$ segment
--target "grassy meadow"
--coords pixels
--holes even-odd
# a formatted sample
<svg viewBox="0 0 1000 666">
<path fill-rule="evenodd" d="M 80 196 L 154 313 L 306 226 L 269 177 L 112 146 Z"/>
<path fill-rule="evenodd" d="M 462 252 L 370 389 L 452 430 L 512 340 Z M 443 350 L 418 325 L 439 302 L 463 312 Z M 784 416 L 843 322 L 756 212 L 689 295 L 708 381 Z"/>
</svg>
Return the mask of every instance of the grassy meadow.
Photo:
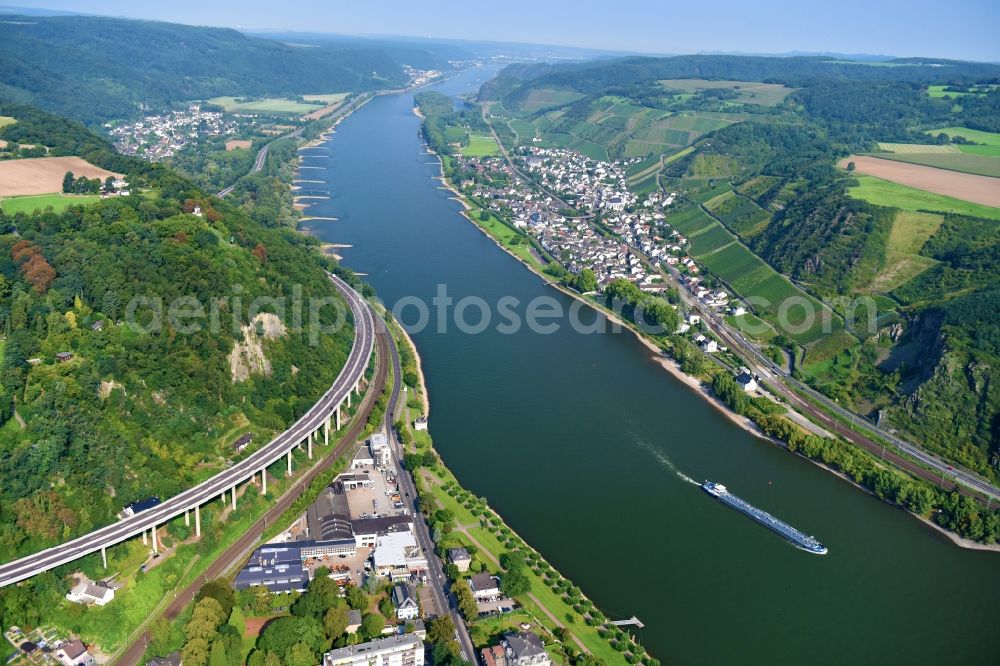
<svg viewBox="0 0 1000 666">
<path fill-rule="evenodd" d="M 945 134 L 951 138 L 959 137 L 972 142 L 992 146 L 1000 146 L 1000 133 L 987 132 L 961 127 L 946 127 L 926 131 L 927 134 L 934 136 L 941 134 Z"/>
<path fill-rule="evenodd" d="M 888 293 L 938 263 L 936 260 L 919 254 L 926 241 L 937 231 L 943 220 L 943 216 L 938 214 L 901 210 L 896 214 L 886 247 L 886 259 L 884 267 L 871 283 L 867 291 L 872 292 Z"/>
<path fill-rule="evenodd" d="M 223 107 L 228 112 L 238 112 L 289 115 L 299 115 L 319 109 L 319 104 L 309 104 L 285 98 L 267 98 L 259 100 L 246 100 L 231 96 L 222 96 L 207 100 L 208 103 Z M 316 100 L 323 104 L 323 100 Z"/>
<path fill-rule="evenodd" d="M 9 215 L 20 213 L 31 213 L 37 210 L 43 210 L 50 206 L 57 213 L 75 205 L 85 205 L 93 203 L 99 200 L 99 195 L 48 194 L 40 195 L 19 196 L 0 199 L 0 210 Z"/>
<path fill-rule="evenodd" d="M 493 137 L 488 134 L 483 134 L 471 133 L 469 137 L 468 145 L 464 146 L 461 151 L 464 156 L 471 157 L 483 157 L 499 155 L 500 153 L 499 147 Z"/>
<path fill-rule="evenodd" d="M 331 105 L 341 102 L 348 97 L 350 93 L 333 93 L 329 94 L 317 94 L 303 95 L 302 98 L 307 101 L 316 102 L 320 102 L 326 105 Z"/>
</svg>

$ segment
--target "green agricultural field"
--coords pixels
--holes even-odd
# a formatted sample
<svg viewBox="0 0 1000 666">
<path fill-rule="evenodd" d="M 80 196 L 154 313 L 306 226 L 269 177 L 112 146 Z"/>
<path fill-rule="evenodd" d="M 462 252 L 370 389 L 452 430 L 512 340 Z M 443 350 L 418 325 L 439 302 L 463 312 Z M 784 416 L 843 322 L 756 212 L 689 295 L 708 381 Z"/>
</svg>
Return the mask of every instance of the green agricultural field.
<svg viewBox="0 0 1000 666">
<path fill-rule="evenodd" d="M 729 325 L 741 331 L 746 335 L 758 341 L 766 341 L 778 335 L 771 324 L 749 313 L 746 313 L 738 316 L 726 316 L 725 319 Z"/>
<path fill-rule="evenodd" d="M 793 285 L 788 279 L 768 265 L 730 284 L 742 296 L 764 299 L 764 302 L 754 307 L 781 332 L 783 327 L 779 324 L 783 304 L 787 302 L 793 304 L 786 308 L 785 320 L 790 328 L 783 332 L 801 344 L 808 344 L 820 339 L 825 335 L 824 324 L 832 331 L 843 327 L 843 322 L 835 317 L 818 301 Z M 809 320 L 804 306 L 805 302 L 809 304 L 812 316 Z M 805 329 L 800 332 L 793 332 L 801 328 Z"/>
<path fill-rule="evenodd" d="M 1000 145 L 967 145 L 963 144 L 957 146 L 960 152 L 971 155 L 978 155 L 996 157 L 1000 157 Z"/>
<path fill-rule="evenodd" d="M 994 133 L 981 131 L 962 127 L 947 127 L 925 131 L 928 135 L 936 136 L 942 133 L 950 137 L 961 137 L 967 140 L 980 144 L 995 146 L 1000 146 L 1000 133 Z"/>
<path fill-rule="evenodd" d="M 710 200 L 719 195 L 731 189 L 728 181 L 720 184 L 695 191 L 689 194 L 689 198 L 700 203 L 703 203 Z M 708 183 L 710 181 L 701 181 L 704 183 Z"/>
<path fill-rule="evenodd" d="M 650 193 L 658 189 L 659 185 L 658 176 L 658 172 L 654 171 L 644 176 L 637 180 L 629 180 L 629 187 L 636 195 L 641 195 Z"/>
<path fill-rule="evenodd" d="M 610 160 L 607 147 L 589 140 L 579 139 L 569 145 L 570 148 L 586 156 L 596 160 L 606 161 Z"/>
<path fill-rule="evenodd" d="M 631 165 L 626 171 L 628 178 L 628 184 L 632 191 L 638 194 L 642 194 L 654 191 L 658 186 L 658 174 L 664 162 L 662 155 L 651 155 L 638 163 Z"/>
<path fill-rule="evenodd" d="M 722 249 L 704 256 L 699 259 L 711 272 L 730 284 L 739 280 L 762 268 L 766 268 L 767 264 L 747 248 L 739 243 L 733 243 Z"/>
<path fill-rule="evenodd" d="M 462 154 L 468 157 L 481 157 L 492 156 L 500 154 L 499 147 L 494 139 L 491 135 L 475 134 L 470 134 L 468 145 L 462 148 Z"/>
<path fill-rule="evenodd" d="M 654 172 L 659 169 L 661 164 L 659 156 L 650 156 L 645 159 L 637 163 L 630 165 L 626 170 L 626 174 L 630 179 L 635 177 L 642 178 L 646 176 L 651 172 Z"/>
<path fill-rule="evenodd" d="M 937 231 L 944 218 L 938 214 L 899 210 L 895 217 L 886 248 L 886 261 L 884 267 L 865 291 L 887 293 L 900 286 L 936 264 L 936 260 L 919 254 L 926 241 Z"/>
<path fill-rule="evenodd" d="M 925 210 L 956 213 L 1000 221 L 1000 208 L 990 207 L 924 191 L 865 175 L 855 175 L 859 185 L 848 189 L 848 193 L 853 197 L 878 205 L 898 208 L 903 210 L 918 211 Z"/>
<path fill-rule="evenodd" d="M 694 207 L 682 212 L 668 216 L 666 221 L 684 235 L 689 235 L 703 229 L 704 229 L 716 223 L 713 219 L 698 207 Z"/>
<path fill-rule="evenodd" d="M 689 239 L 691 243 L 690 253 L 696 259 L 703 255 L 710 253 L 736 241 L 735 237 L 727 230 L 721 224 L 715 223 L 715 225 L 707 227 L 696 234 L 689 235 Z"/>
<path fill-rule="evenodd" d="M 536 135 L 536 127 L 532 123 L 518 119 L 512 119 L 508 121 L 508 125 L 513 132 L 517 135 L 518 142 L 523 144 L 531 142 Z"/>
<path fill-rule="evenodd" d="M 298 115 L 317 110 L 321 106 L 317 104 L 310 104 L 282 98 L 268 98 L 252 101 L 239 101 L 243 98 L 237 98 L 230 96 L 223 96 L 207 100 L 208 103 L 221 106 L 228 112 L 238 111 L 242 112 L 287 115 Z"/>
<path fill-rule="evenodd" d="M 892 143 L 879 142 L 878 145 L 879 150 L 891 153 L 898 153 L 907 154 L 914 153 L 923 154 L 936 153 L 940 154 L 945 153 L 951 153 L 956 154 L 960 152 L 959 148 L 955 145 L 949 144 L 942 145 L 932 144 Z"/>
<path fill-rule="evenodd" d="M 692 238 L 692 247 L 697 248 L 700 236 L 709 236 L 705 242 L 720 242 L 720 236 L 713 236 L 719 229 L 729 241 L 718 245 L 716 249 L 700 256 L 692 252 L 699 262 L 715 275 L 731 286 L 738 295 L 751 300 L 755 297 L 766 299 L 767 304 L 754 305 L 758 312 L 774 327 L 778 328 L 778 317 L 783 301 L 794 298 L 798 302 L 808 302 L 818 316 L 813 325 L 801 333 L 788 335 L 803 344 L 809 344 L 823 336 L 823 321 L 832 317 L 818 301 L 801 290 L 739 242 L 721 226 L 717 224 L 706 232 Z M 801 307 L 796 306 L 788 310 L 788 322 L 794 326 L 802 325 L 804 313 Z M 842 321 L 834 318 L 830 325 L 830 331 L 842 327 Z"/>
<path fill-rule="evenodd" d="M 658 81 L 661 85 L 670 90 L 681 91 L 686 94 L 692 94 L 702 90 L 713 89 L 725 89 L 732 90 L 739 95 L 732 101 L 740 103 L 753 104 L 764 106 L 774 106 L 781 103 L 794 89 L 778 84 L 738 81 L 694 79 L 668 79 Z"/>
<path fill-rule="evenodd" d="M 5 214 L 12 215 L 19 213 L 31 213 L 37 210 L 43 210 L 50 206 L 56 212 L 61 212 L 73 205 L 85 205 L 93 203 L 100 199 L 99 195 L 44 194 L 40 195 L 20 196 L 0 199 L 0 208 Z"/>
<path fill-rule="evenodd" d="M 770 215 L 751 200 L 747 198 L 728 191 L 706 202 L 705 207 L 731 231 L 744 238 L 760 233 L 767 225 L 770 219 Z"/>
<path fill-rule="evenodd" d="M 321 102 L 326 105 L 331 105 L 339 103 L 349 96 L 350 93 L 332 93 L 330 94 L 321 94 L 303 95 L 302 98 L 309 101 Z"/>
<path fill-rule="evenodd" d="M 7 116 L 0 116 L 0 128 L 1 128 L 7 125 L 13 124 L 17 121 L 15 118 Z"/>
<path fill-rule="evenodd" d="M 981 146 L 992 151 L 997 151 L 997 156 L 970 154 L 956 150 L 952 152 L 904 153 L 873 153 L 869 155 L 877 158 L 927 166 L 954 171 L 993 177 L 1000 177 L 1000 146 Z"/>
<path fill-rule="evenodd" d="M 467 130 L 463 127 L 459 126 L 447 126 L 444 132 L 445 140 L 449 143 L 458 143 L 463 142 L 468 134 Z"/>
</svg>

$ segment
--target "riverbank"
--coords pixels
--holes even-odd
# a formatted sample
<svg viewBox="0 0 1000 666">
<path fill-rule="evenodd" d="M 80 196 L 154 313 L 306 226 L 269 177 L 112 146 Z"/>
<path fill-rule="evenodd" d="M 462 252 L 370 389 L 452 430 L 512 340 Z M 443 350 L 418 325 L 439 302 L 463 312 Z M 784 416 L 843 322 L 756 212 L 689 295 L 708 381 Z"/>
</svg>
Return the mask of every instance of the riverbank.
<svg viewBox="0 0 1000 666">
<path fill-rule="evenodd" d="M 703 400 L 664 376 L 664 369 L 650 362 L 651 352 L 626 335 L 584 335 L 566 325 L 545 336 L 523 327 L 511 335 L 490 325 L 482 333 L 407 327 L 419 348 L 428 390 L 434 393 L 430 427 L 434 446 L 465 488 L 486 499 L 531 544 L 615 619 L 636 615 L 647 625 L 641 632 L 646 649 L 667 663 L 801 663 L 822 654 L 848 654 L 852 635 L 866 635 L 866 653 L 883 665 L 922 662 L 988 663 L 998 643 L 988 631 L 998 618 L 980 591 L 1000 580 L 991 556 L 955 547 L 871 497 L 737 428 Z M 308 225 L 321 240 L 355 245 L 343 252 L 345 265 L 368 276 L 383 301 L 397 308 L 413 298 L 429 304 L 444 283 L 453 299 L 482 297 L 489 305 L 511 296 L 523 323 L 526 306 L 537 299 L 558 303 L 564 314 L 571 306 L 586 329 L 612 324 L 539 282 L 456 215 L 462 208 L 442 186 L 438 161 L 427 159 L 410 95 L 383 96 L 338 129 L 329 158 L 306 160 L 320 169 L 301 172 L 336 186 L 336 199 L 313 207 L 312 214 L 341 217 L 340 223 Z M 721 480 L 765 510 L 820 537 L 832 550 L 826 558 L 812 558 L 714 502 L 682 477 Z M 482 221 L 519 255 L 528 247 L 492 218 Z M 773 627 L 781 626 L 787 639 L 774 654 Z M 955 599 L 960 608 L 942 617 L 934 609 Z M 656 570 L 631 581 L 623 572 L 648 571 L 649 562 L 657 562 Z M 416 386 L 413 358 L 406 358 L 406 377 Z M 404 323 L 416 323 L 409 305 L 401 310 Z M 852 453 L 851 446 L 832 445 L 830 454 Z M 457 83 L 440 91 L 451 96 L 464 90 Z M 788 604 L 789 598 L 812 599 L 810 604 Z M 927 570 L 947 571 L 949 575 L 926 577 Z M 933 637 L 951 635 L 948 647 Z M 872 555 L 904 552 L 905 558 Z M 870 594 L 872 579 L 883 593 Z M 669 350 L 669 340 L 655 340 Z"/>
<path fill-rule="evenodd" d="M 463 207 L 461 214 L 505 252 L 516 259 L 550 286 L 598 311 L 612 321 L 627 328 L 644 345 L 654 354 L 654 360 L 671 375 L 690 389 L 700 394 L 709 404 L 730 421 L 755 437 L 766 440 L 785 449 L 790 448 L 786 442 L 768 434 L 751 418 L 737 413 L 717 397 L 712 389 L 701 380 L 682 371 L 678 363 L 666 356 L 663 349 L 630 322 L 624 321 L 618 316 L 595 301 L 555 281 L 530 262 L 513 251 L 487 227 L 477 221 L 469 211 L 480 208 L 465 197 L 446 176 L 444 159 L 425 143 L 427 152 L 438 157 L 441 183 Z M 924 516 L 914 513 L 888 498 L 879 497 L 869 489 L 823 460 L 799 453 L 803 458 L 859 488 L 890 505 L 904 509 L 911 515 L 947 536 L 952 543 L 960 548 L 1000 552 L 1000 544 L 985 544 L 965 538 L 932 522 Z M 803 420 L 811 424 L 806 415 L 796 412 L 798 418 L 782 415 L 793 427 L 824 438 L 824 432 L 820 426 L 810 427 L 798 421 Z M 906 472 L 873 460 L 874 467 L 886 469 L 915 483 L 924 483 L 919 479 L 909 476 Z M 788 410 L 793 411 L 788 405 L 782 403 Z M 832 437 L 834 441 L 840 442 L 840 438 Z"/>
<path fill-rule="evenodd" d="M 429 394 L 426 387 L 425 378 L 423 370 L 423 362 L 416 345 L 403 326 L 397 324 L 393 327 L 405 341 L 410 351 L 413 355 L 418 379 L 418 397 L 420 397 L 421 408 L 419 412 L 420 417 L 428 418 L 430 413 L 430 407 Z"/>
<path fill-rule="evenodd" d="M 441 461 L 431 468 L 422 467 L 413 471 L 424 514 L 430 519 L 438 507 L 450 512 L 456 525 L 446 529 L 436 526 L 435 533 L 442 535 L 437 547 L 466 547 L 486 570 L 503 577 L 504 571 L 500 564 L 503 553 L 520 552 L 526 559 L 525 574 L 531 582 L 530 590 L 517 596 L 520 607 L 505 615 L 477 619 L 467 623 L 477 648 L 491 644 L 495 624 L 515 626 L 526 618 L 546 642 L 547 652 L 560 651 L 571 661 L 575 650 L 600 658 L 606 665 L 636 663 L 645 666 L 659 666 L 659 661 L 649 655 L 629 633 L 608 624 L 606 617 L 582 591 L 563 576 L 513 529 L 496 510 L 461 486 L 456 476 Z M 422 363 L 414 341 L 400 324 L 393 322 L 391 329 L 396 335 L 398 346 L 406 345 L 415 359 L 418 380 L 416 389 L 422 408 L 417 412 L 424 417 L 428 414 L 430 405 Z M 435 452 L 430 431 L 414 431 L 414 415 L 408 402 L 404 409 L 403 426 L 408 435 L 404 440 L 408 453 Z"/>
<path fill-rule="evenodd" d="M 426 146 L 427 152 L 438 158 L 442 187 L 453 194 L 453 199 L 462 205 L 463 209 L 460 214 L 497 245 L 502 250 L 515 259 L 537 276 L 548 286 L 582 303 L 606 317 L 613 323 L 629 332 L 652 353 L 654 361 L 660 365 L 664 370 L 691 390 L 699 394 L 723 415 L 732 422 L 754 436 L 784 447 L 784 443 L 764 433 L 752 420 L 733 411 L 714 395 L 710 388 L 701 380 L 682 371 L 678 363 L 664 354 L 664 350 L 635 328 L 632 323 L 624 320 L 615 313 L 583 295 L 559 283 L 515 253 L 475 220 L 468 211 L 479 207 L 468 201 L 464 194 L 451 183 L 445 174 L 443 160 L 432 148 Z M 414 112 L 418 117 L 423 118 L 418 109 L 414 106 Z"/>
</svg>

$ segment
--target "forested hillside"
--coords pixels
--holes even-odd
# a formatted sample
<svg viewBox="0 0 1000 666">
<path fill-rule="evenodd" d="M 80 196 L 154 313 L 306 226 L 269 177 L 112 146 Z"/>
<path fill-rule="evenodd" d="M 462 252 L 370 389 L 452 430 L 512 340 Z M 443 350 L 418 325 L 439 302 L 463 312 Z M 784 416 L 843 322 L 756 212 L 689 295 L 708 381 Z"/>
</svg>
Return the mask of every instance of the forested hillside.
<svg viewBox="0 0 1000 666">
<path fill-rule="evenodd" d="M 810 293 L 827 301 L 851 326 L 834 328 L 822 337 L 773 336 L 769 345 L 785 347 L 798 377 L 844 403 L 985 474 L 1000 475 L 1000 359 L 997 348 L 997 208 L 957 209 L 940 197 L 929 201 L 854 195 L 861 182 L 836 163 L 851 154 L 874 153 L 886 145 L 995 156 L 994 149 L 980 141 L 971 147 L 934 129 L 950 126 L 991 133 L 1000 121 L 1000 65 L 911 58 L 870 65 L 821 57 L 787 58 L 723 56 L 680 56 L 667 58 L 631 58 L 566 65 L 511 65 L 479 92 L 504 142 L 518 146 L 567 147 L 597 159 L 629 159 L 630 184 L 636 192 L 677 191 L 683 202 L 675 210 L 695 234 L 694 218 L 721 224 L 748 249 Z M 745 271 L 757 261 L 740 248 L 729 248 L 738 261 L 725 261 L 723 253 L 706 257 L 702 271 L 729 284 L 741 297 L 778 298 L 772 281 L 752 279 Z M 975 83 L 981 91 L 955 100 L 929 94 L 928 85 L 964 90 Z M 849 301 L 870 296 L 874 311 Z M 757 312 L 773 324 L 765 309 Z"/>
<path fill-rule="evenodd" d="M 45 145 L 80 148 L 94 164 L 126 172 L 133 194 L 67 210 L 0 218 L 0 349 L 0 559 L 6 560 L 107 523 L 127 503 L 151 495 L 170 496 L 221 469 L 235 455 L 231 443 L 246 432 L 255 434 L 254 445 L 290 424 L 330 385 L 347 355 L 353 335 L 350 325 L 311 340 L 308 327 L 296 328 L 292 307 L 301 301 L 303 322 L 308 323 L 310 297 L 339 298 L 322 270 L 329 264 L 316 250 L 317 242 L 270 219 L 252 218 L 237 207 L 213 198 L 163 167 L 116 155 L 105 141 L 77 125 L 29 108 L 6 106 L 1 112 L 18 118 L 17 127 Z M 319 311 L 320 322 L 332 323 L 337 315 L 329 305 Z M 260 296 L 285 300 L 254 305 Z"/>
<path fill-rule="evenodd" d="M 137 115 L 143 109 L 161 109 L 172 103 L 225 95 L 271 95 L 346 92 L 398 86 L 407 80 L 400 63 L 379 49 L 366 46 L 326 45 L 304 47 L 248 36 L 234 30 L 98 17 L 30 17 L 4 16 L 0 28 L 0 99 L 34 105 L 90 124 Z"/>
</svg>

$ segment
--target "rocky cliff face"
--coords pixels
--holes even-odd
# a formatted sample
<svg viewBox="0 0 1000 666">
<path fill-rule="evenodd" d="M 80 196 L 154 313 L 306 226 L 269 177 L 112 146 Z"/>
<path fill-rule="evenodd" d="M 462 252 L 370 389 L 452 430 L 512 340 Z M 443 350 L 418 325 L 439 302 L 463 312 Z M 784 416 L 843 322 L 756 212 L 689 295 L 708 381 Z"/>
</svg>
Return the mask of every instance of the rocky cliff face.
<svg viewBox="0 0 1000 666">
<path fill-rule="evenodd" d="M 954 335 L 944 326 L 934 337 L 934 344 L 923 346 L 925 360 L 907 383 L 906 392 L 885 413 L 895 427 L 910 434 L 927 447 L 942 452 L 971 467 L 984 471 L 984 461 L 996 461 L 1000 443 L 1000 415 L 995 407 L 1000 403 L 1000 378 L 997 369 L 988 356 L 964 344 L 961 336 Z"/>
<path fill-rule="evenodd" d="M 269 313 L 258 313 L 250 323 L 242 327 L 243 342 L 236 342 L 228 357 L 232 381 L 236 383 L 245 381 L 255 374 L 267 376 L 271 376 L 271 364 L 265 354 L 264 341 L 285 337 L 287 333 L 286 327 L 277 315 Z"/>
</svg>

